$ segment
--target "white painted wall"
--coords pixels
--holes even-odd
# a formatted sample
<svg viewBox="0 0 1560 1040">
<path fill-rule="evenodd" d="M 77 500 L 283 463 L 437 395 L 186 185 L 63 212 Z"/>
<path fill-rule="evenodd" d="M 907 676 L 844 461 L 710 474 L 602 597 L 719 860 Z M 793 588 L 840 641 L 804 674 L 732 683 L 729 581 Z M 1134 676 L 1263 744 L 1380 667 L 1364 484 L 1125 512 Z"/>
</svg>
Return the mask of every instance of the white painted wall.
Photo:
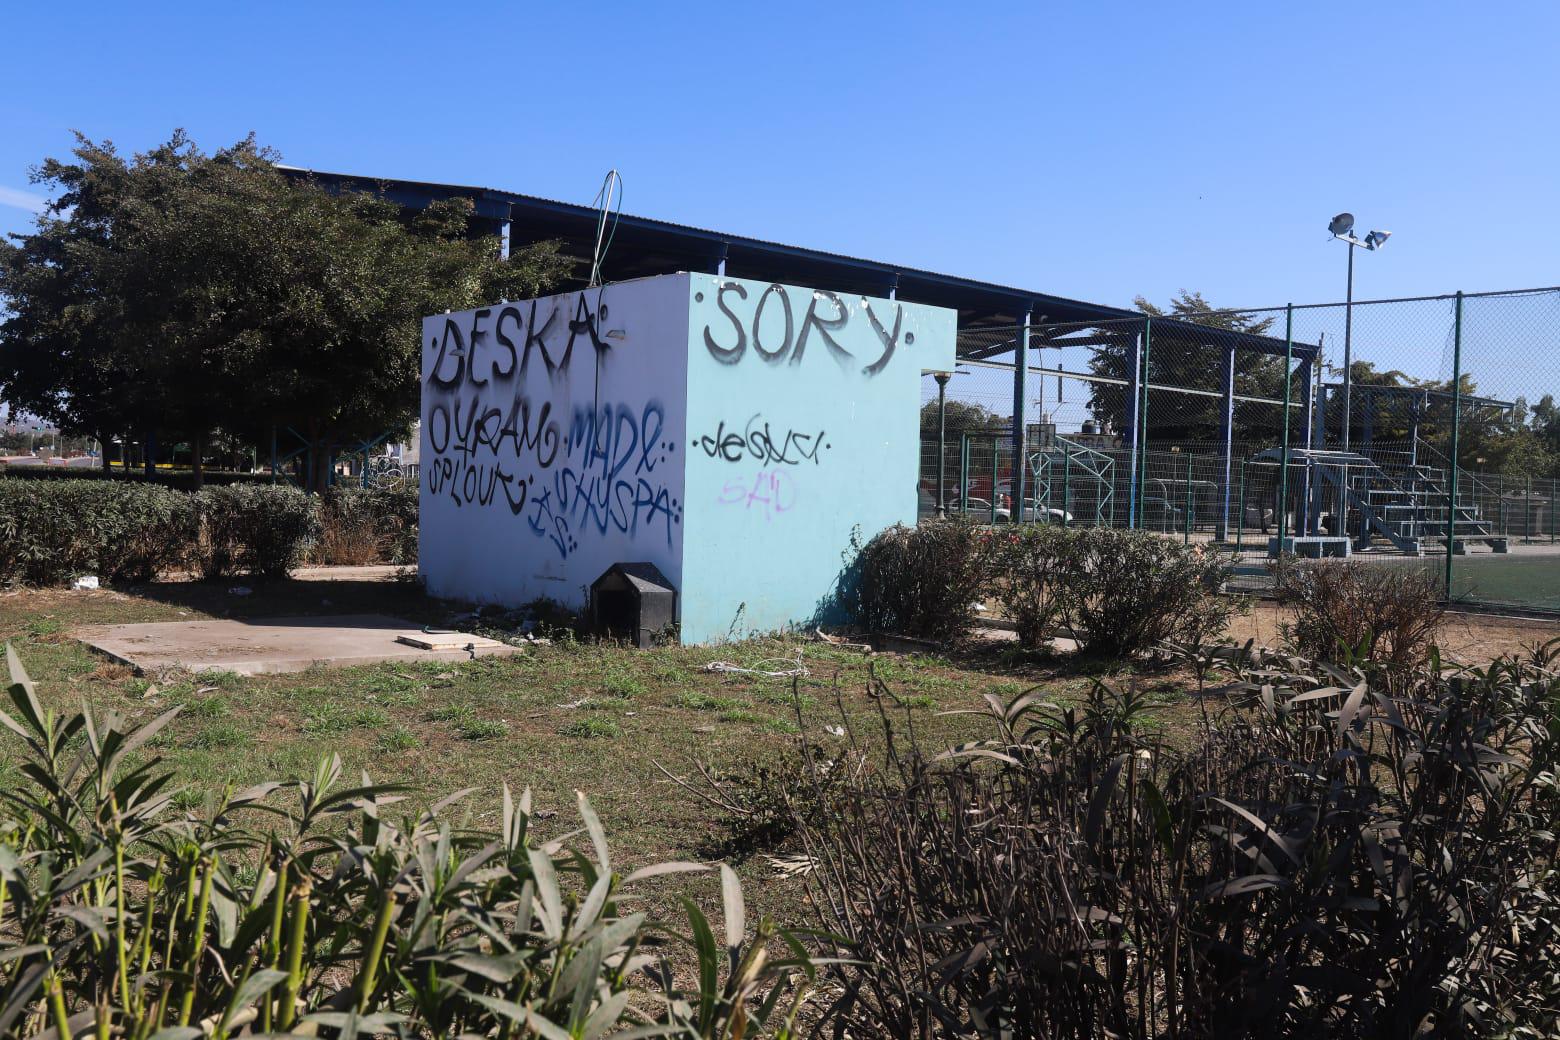
<svg viewBox="0 0 1560 1040">
<path fill-rule="evenodd" d="M 681 590 L 690 276 L 675 275 L 621 283 L 598 289 L 426 318 L 423 323 L 419 568 L 432 595 L 514 605 L 545 596 L 579 610 L 589 585 L 615 561 L 651 561 Z"/>
</svg>

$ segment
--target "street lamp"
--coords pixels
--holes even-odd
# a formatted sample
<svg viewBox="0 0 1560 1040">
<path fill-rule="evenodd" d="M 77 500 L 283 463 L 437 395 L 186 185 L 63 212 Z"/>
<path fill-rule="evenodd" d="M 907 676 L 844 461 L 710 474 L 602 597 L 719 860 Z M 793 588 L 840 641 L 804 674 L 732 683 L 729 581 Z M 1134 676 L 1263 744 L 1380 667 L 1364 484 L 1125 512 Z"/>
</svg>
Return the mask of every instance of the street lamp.
<svg viewBox="0 0 1560 1040">
<path fill-rule="evenodd" d="M 1354 218 L 1352 214 L 1345 212 L 1335 216 L 1327 227 L 1334 238 L 1347 242 L 1349 246 L 1348 256 L 1346 302 L 1346 319 L 1343 366 L 1344 370 L 1343 389 L 1343 448 L 1346 452 L 1350 446 L 1352 359 L 1352 289 L 1354 253 L 1355 246 L 1362 246 L 1368 250 L 1375 251 L 1383 246 L 1392 233 L 1388 231 L 1372 230 L 1362 240 L 1353 236 Z"/>
<path fill-rule="evenodd" d="M 936 514 L 940 519 L 946 516 L 946 495 L 945 491 L 946 469 L 946 386 L 953 373 L 940 371 L 933 373 L 938 389 L 938 444 Z"/>
</svg>

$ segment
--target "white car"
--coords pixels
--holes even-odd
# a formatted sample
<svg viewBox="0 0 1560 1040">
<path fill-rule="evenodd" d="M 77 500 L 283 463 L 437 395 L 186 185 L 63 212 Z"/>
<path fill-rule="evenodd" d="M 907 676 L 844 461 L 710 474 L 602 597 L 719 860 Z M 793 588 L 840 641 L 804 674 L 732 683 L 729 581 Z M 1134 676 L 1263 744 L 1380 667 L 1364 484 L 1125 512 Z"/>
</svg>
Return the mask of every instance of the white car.
<svg viewBox="0 0 1560 1040">
<path fill-rule="evenodd" d="M 1027 523 L 1045 522 L 1069 524 L 1073 522 L 1073 515 L 1058 508 L 1049 508 L 1042 511 L 1037 510 L 1036 504 L 1031 498 L 1026 504 L 1022 520 Z M 964 501 L 962 511 L 971 518 L 977 520 L 993 518 L 992 506 L 989 499 L 970 497 Z M 999 502 L 994 513 L 994 522 L 998 524 L 1012 522 L 1012 513 L 1010 507 Z M 950 512 L 960 511 L 959 503 L 950 504 Z"/>
</svg>

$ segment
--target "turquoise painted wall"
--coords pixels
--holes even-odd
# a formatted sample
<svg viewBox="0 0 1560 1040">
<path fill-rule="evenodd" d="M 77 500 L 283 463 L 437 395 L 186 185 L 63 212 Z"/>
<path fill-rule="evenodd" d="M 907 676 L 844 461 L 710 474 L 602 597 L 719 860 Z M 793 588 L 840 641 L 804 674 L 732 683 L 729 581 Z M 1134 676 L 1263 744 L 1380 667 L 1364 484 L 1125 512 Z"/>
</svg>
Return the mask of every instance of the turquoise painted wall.
<svg viewBox="0 0 1560 1040">
<path fill-rule="evenodd" d="M 682 639 L 694 644 L 805 624 L 829 606 L 855 530 L 863 540 L 896 523 L 914 524 L 917 510 L 920 387 L 922 372 L 953 369 L 957 315 L 950 310 L 856 295 L 697 274 L 689 276 L 685 494 L 681 604 Z"/>
</svg>

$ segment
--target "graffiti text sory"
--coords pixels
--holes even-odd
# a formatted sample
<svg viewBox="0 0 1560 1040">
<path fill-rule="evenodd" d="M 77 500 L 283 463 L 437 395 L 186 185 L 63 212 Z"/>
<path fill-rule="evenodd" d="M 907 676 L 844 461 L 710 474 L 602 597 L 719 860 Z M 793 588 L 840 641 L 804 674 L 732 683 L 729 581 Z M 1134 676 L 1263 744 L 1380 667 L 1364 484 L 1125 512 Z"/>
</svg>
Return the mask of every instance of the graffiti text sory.
<svg viewBox="0 0 1560 1040">
<path fill-rule="evenodd" d="M 723 364 L 735 364 L 742 360 L 751 342 L 754 354 L 770 365 L 800 365 L 809 344 L 815 337 L 844 369 L 860 361 L 834 336 L 850 324 L 856 311 L 835 292 L 814 291 L 806 312 L 797 316 L 786 288 L 772 283 L 751 304 L 751 315 L 740 315 L 737 310 L 746 310 L 750 295 L 744 284 L 724 281 L 717 290 L 715 303 L 725 318 L 719 333 L 707 323 L 703 330 L 703 341 L 711 357 Z M 872 378 L 888 366 L 902 340 L 907 346 L 914 343 L 914 334 L 903 330 L 903 306 L 895 302 L 891 328 L 885 326 L 864 296 L 858 309 L 870 325 L 881 349 L 879 355 L 860 368 L 860 373 Z"/>
</svg>

